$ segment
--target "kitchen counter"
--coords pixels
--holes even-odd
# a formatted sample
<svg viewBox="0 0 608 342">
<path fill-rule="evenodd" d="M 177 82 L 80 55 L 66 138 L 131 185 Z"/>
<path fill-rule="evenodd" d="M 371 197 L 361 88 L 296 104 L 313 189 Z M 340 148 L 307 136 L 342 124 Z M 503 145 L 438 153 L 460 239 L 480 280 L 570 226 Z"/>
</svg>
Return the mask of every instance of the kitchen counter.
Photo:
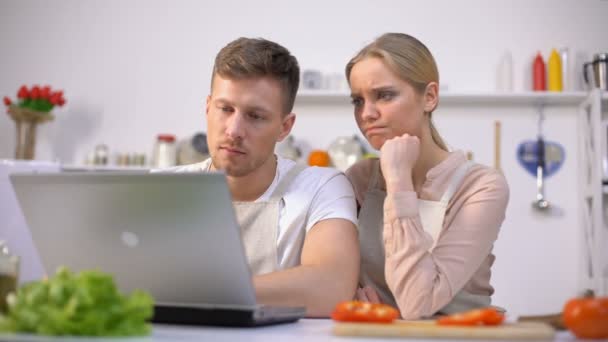
<svg viewBox="0 0 608 342">
<path fill-rule="evenodd" d="M 301 341 L 311 342 L 320 341 L 338 341 L 342 342 L 351 341 L 388 341 L 403 340 L 403 338 L 394 339 L 390 338 L 375 338 L 345 337 L 335 336 L 331 333 L 333 322 L 328 319 L 303 319 L 298 322 L 290 324 L 285 324 L 255 328 L 230 328 L 208 327 L 182 327 L 159 325 L 155 326 L 151 341 L 242 341 L 247 340 L 247 342 L 266 341 L 286 341 L 290 342 Z M 558 332 L 554 341 L 573 341 L 577 339 L 568 332 Z M 435 340 L 427 339 L 406 339 L 409 341 L 448 341 L 445 339 L 439 339 Z"/>
<path fill-rule="evenodd" d="M 58 338 L 6 335 L 0 335 L 0 341 L 54 342 L 58 341 L 83 342 L 97 342 L 108 341 L 115 342 L 126 341 L 130 342 L 175 341 L 245 341 L 249 342 L 264 341 L 285 341 L 289 342 L 302 341 L 310 342 L 323 341 L 337 341 L 341 342 L 352 341 L 389 341 L 404 340 L 404 338 L 395 339 L 387 338 L 340 337 L 332 335 L 331 331 L 333 323 L 330 319 L 303 319 L 296 323 L 275 325 L 255 328 L 200 327 L 186 326 L 155 325 L 151 336 L 139 338 L 120 339 L 62 338 Z M 554 341 L 576 341 L 575 337 L 568 332 L 557 332 Z M 426 339 L 406 339 L 410 341 L 449 341 L 445 339 L 438 340 Z"/>
</svg>

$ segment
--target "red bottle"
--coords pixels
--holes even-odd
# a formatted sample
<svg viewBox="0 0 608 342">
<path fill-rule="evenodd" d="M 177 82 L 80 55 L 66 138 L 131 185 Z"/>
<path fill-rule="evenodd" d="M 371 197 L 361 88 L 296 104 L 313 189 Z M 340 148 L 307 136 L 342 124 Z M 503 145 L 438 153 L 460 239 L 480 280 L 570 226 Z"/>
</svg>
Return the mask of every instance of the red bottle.
<svg viewBox="0 0 608 342">
<path fill-rule="evenodd" d="M 533 91 L 546 91 L 546 79 L 545 64 L 541 55 L 539 51 L 534 61 L 533 70 Z"/>
</svg>

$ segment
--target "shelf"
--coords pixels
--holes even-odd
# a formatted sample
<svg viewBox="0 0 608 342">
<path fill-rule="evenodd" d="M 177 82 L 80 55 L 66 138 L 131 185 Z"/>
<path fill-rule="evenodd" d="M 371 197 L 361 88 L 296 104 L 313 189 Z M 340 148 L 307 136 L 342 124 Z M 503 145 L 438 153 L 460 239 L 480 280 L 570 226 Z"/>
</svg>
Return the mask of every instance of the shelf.
<svg viewBox="0 0 608 342">
<path fill-rule="evenodd" d="M 539 105 L 565 105 L 578 106 L 587 96 L 587 92 L 532 92 L 510 93 L 451 93 L 447 92 L 440 94 L 440 104 L 455 105 L 518 105 L 522 106 Z M 305 90 L 299 92 L 295 103 L 318 104 L 330 103 L 335 104 L 348 104 L 350 101 L 350 94 L 344 91 L 324 91 Z M 603 94 L 603 97 L 608 97 L 608 94 Z"/>
</svg>

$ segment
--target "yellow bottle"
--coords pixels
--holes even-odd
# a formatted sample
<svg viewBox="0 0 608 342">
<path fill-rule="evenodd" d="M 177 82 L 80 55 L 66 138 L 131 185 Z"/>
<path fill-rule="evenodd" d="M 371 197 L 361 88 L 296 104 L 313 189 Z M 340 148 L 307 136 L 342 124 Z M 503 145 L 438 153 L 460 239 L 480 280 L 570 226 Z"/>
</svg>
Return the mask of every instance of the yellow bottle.
<svg viewBox="0 0 608 342">
<path fill-rule="evenodd" d="M 556 49 L 553 49 L 549 57 L 548 62 L 548 91 L 560 92 L 563 90 L 562 79 L 562 72 L 561 59 Z"/>
</svg>

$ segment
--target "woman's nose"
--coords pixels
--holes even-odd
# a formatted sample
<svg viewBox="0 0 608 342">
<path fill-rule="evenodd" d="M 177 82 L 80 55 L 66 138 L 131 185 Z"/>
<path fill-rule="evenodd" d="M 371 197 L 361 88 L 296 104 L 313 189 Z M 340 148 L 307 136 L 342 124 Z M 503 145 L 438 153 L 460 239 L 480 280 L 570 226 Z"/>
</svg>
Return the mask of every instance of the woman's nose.
<svg viewBox="0 0 608 342">
<path fill-rule="evenodd" d="M 371 121 L 376 120 L 379 116 L 379 114 L 378 109 L 374 103 L 370 101 L 365 101 L 361 110 L 361 114 L 360 115 L 363 121 Z"/>
</svg>

